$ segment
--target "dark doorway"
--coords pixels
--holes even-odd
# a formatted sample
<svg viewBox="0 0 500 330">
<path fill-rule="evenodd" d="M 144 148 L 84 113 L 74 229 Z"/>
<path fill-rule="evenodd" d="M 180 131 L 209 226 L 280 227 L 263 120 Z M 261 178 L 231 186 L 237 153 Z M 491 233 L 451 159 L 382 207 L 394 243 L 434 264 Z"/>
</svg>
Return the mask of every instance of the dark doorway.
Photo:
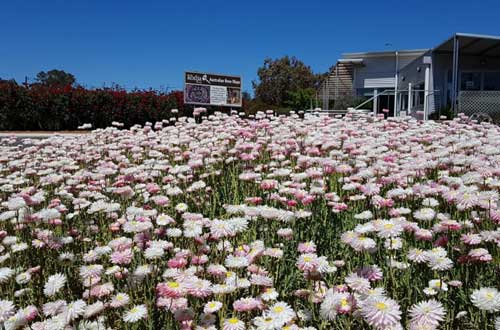
<svg viewBox="0 0 500 330">
<path fill-rule="evenodd" d="M 392 95 L 382 95 L 378 97 L 378 106 L 377 113 L 379 114 L 383 112 L 385 118 L 394 116 L 394 96 Z M 384 110 L 382 109 L 389 109 L 388 113 L 382 111 Z"/>
</svg>

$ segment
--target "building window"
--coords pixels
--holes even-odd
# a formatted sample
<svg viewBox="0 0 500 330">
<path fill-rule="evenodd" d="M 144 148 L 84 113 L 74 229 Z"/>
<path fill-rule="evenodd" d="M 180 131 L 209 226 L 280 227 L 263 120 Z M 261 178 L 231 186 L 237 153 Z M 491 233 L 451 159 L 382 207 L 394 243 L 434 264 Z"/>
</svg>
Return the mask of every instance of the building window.
<svg viewBox="0 0 500 330">
<path fill-rule="evenodd" d="M 357 92 L 356 94 L 357 96 L 368 97 L 372 97 L 374 94 L 374 88 L 357 88 Z M 379 88 L 379 92 L 380 94 L 380 90 Z"/>
<path fill-rule="evenodd" d="M 481 90 L 481 73 L 479 72 L 462 72 L 460 78 L 461 83 L 460 84 L 460 90 L 465 90 L 476 91 Z"/>
<path fill-rule="evenodd" d="M 485 72 L 484 75 L 484 86 L 483 90 L 488 91 L 500 91 L 500 72 Z"/>
<path fill-rule="evenodd" d="M 424 102 L 424 95 L 425 83 L 419 83 L 421 84 L 416 84 L 413 93 L 413 97 L 412 104 L 414 107 L 418 106 L 422 106 Z"/>
</svg>

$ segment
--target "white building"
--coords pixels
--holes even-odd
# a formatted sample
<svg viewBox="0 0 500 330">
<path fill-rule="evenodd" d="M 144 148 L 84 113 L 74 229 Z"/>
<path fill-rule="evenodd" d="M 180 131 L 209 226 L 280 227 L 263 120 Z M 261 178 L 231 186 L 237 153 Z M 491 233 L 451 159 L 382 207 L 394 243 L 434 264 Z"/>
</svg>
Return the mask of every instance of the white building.
<svg viewBox="0 0 500 330">
<path fill-rule="evenodd" d="M 436 47 L 429 49 L 405 50 L 382 52 L 348 53 L 342 55 L 319 90 L 319 97 L 323 102 L 325 108 L 344 98 L 364 97 L 370 100 L 361 107 L 371 106 L 376 113 L 385 108 L 390 110 L 390 115 L 404 113 L 415 115 L 424 111 L 426 116 L 435 112 L 439 113 L 448 107 L 457 112 L 464 112 L 468 115 L 482 111 L 493 117 L 500 116 L 500 37 L 492 36 L 457 33 Z"/>
</svg>

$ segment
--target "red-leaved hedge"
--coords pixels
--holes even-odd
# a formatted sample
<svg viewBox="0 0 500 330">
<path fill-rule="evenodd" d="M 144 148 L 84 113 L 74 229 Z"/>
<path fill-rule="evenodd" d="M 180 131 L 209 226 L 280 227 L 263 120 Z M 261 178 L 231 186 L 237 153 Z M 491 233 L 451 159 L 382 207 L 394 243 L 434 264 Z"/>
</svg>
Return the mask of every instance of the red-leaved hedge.
<svg viewBox="0 0 500 330">
<path fill-rule="evenodd" d="M 72 130 L 85 123 L 91 123 L 95 129 L 110 126 L 113 121 L 121 122 L 127 127 L 137 124 L 143 124 L 148 121 L 153 122 L 169 118 L 176 115 L 172 113 L 171 109 L 179 109 L 178 116 L 190 115 L 193 109 L 189 107 L 184 107 L 182 91 L 176 91 L 165 93 L 149 90 L 140 90 L 128 92 L 119 88 L 87 89 L 82 87 L 62 86 L 47 86 L 39 84 L 25 85 L 20 85 L 12 81 L 0 81 L 0 130 Z"/>
</svg>

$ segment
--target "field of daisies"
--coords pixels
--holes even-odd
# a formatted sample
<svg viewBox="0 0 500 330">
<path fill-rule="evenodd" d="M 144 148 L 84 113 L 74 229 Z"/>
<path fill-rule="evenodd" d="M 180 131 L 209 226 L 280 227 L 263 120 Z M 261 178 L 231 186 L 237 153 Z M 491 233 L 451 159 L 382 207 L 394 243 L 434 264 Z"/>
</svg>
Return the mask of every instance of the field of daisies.
<svg viewBox="0 0 500 330">
<path fill-rule="evenodd" d="M 184 118 L 124 129 L 112 127 L 77 136 L 56 136 L 39 140 L 4 138 L 0 142 L 0 329 L 182 329 L 205 330 L 344 329 L 410 330 L 500 329 L 500 203 L 500 127 L 490 124 L 476 124 L 463 117 L 441 122 L 365 117 L 279 117 L 261 113 L 251 120 L 224 114 L 211 115 L 200 123 Z"/>
</svg>

